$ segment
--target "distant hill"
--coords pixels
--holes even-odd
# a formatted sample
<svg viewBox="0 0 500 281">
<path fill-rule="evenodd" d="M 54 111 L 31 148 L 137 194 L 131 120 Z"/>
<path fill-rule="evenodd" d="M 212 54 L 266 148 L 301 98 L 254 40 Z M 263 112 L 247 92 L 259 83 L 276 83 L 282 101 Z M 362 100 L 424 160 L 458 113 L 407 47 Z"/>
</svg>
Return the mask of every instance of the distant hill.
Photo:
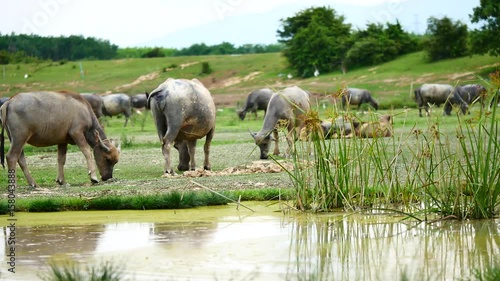
<svg viewBox="0 0 500 281">
<path fill-rule="evenodd" d="M 311 92 L 318 101 L 336 101 L 330 96 L 345 86 L 370 89 L 383 108 L 415 106 L 412 96 L 412 91 L 417 85 L 428 82 L 456 84 L 475 83 L 486 83 L 487 74 L 500 67 L 499 58 L 487 56 L 472 56 L 429 64 L 425 62 L 423 53 L 419 52 L 404 56 L 394 61 L 375 66 L 348 71 L 345 75 L 340 72 L 320 75 L 314 78 L 304 79 L 296 78 L 288 79 L 287 75 L 292 72 L 287 68 L 285 59 L 279 53 L 223 56 L 170 57 L 160 58 L 128 59 L 104 61 L 90 61 L 59 63 L 19 64 L 0 66 L 0 96 L 10 96 L 18 92 L 40 90 L 69 90 L 79 92 L 120 92 L 134 94 L 152 90 L 169 77 L 178 78 L 196 78 L 203 82 L 210 91 L 219 107 L 234 107 L 238 102 L 242 102 L 250 91 L 258 88 L 269 87 L 279 90 L 289 85 L 298 85 Z M 213 71 L 210 75 L 200 75 L 202 62 L 208 62 Z"/>
</svg>

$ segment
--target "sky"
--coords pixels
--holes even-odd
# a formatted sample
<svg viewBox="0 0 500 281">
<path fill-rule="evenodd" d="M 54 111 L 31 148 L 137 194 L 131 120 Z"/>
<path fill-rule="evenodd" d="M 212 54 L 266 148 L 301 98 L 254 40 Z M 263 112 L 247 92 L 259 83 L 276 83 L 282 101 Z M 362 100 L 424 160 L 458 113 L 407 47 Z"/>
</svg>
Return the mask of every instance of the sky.
<svg viewBox="0 0 500 281">
<path fill-rule="evenodd" d="M 472 27 L 469 16 L 473 8 L 479 6 L 480 0 L 296 0 L 147 0 L 140 1 L 115 0 L 1 0 L 0 5 L 0 34 L 36 34 L 42 36 L 61 36 L 80 35 L 108 40 L 122 48 L 129 47 L 160 47 L 181 49 L 197 43 L 212 45 L 228 42 L 238 46 L 245 44 L 275 44 L 278 39 L 276 30 L 281 29 L 280 19 L 292 17 L 302 10 L 312 7 L 325 6 L 332 8 L 356 29 L 364 29 L 368 23 L 394 23 L 398 20 L 406 31 L 422 34 L 426 31 L 428 17 L 440 18 L 446 16 L 454 20 L 459 20 Z"/>
</svg>

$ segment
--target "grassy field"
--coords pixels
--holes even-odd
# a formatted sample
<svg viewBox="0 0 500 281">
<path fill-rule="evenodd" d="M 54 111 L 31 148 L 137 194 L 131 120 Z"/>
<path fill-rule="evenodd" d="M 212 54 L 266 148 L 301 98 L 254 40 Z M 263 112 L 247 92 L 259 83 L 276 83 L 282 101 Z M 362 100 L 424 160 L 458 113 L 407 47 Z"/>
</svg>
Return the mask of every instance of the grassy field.
<svg viewBox="0 0 500 281">
<path fill-rule="evenodd" d="M 235 107 L 238 102 L 242 102 L 250 91 L 263 87 L 280 89 L 288 85 L 298 85 L 315 94 L 316 99 L 332 101 L 328 96 L 345 86 L 369 89 L 384 109 L 407 107 L 414 107 L 411 90 L 417 85 L 427 82 L 459 84 L 482 82 L 482 77 L 487 77 L 488 73 L 500 66 L 497 58 L 489 56 L 474 56 L 442 61 L 430 64 L 425 62 L 424 52 L 410 54 L 393 61 L 376 66 L 357 69 L 343 74 L 338 72 L 307 79 L 287 79 L 286 75 L 291 72 L 287 67 L 285 59 L 278 53 L 232 56 L 167 57 L 161 58 L 71 62 L 60 64 L 55 62 L 32 65 L 10 65 L 2 66 L 2 75 L 0 79 L 0 96 L 9 96 L 21 91 L 42 90 L 57 90 L 62 89 L 80 92 L 122 92 L 133 94 L 153 90 L 168 77 L 179 78 L 199 78 L 211 92 L 219 108 Z M 200 75 L 202 62 L 208 62 L 213 71 L 210 75 Z M 84 71 L 82 76 L 80 65 Z M 25 80 L 25 74 L 30 76 Z"/>
<path fill-rule="evenodd" d="M 80 92 L 102 92 L 119 90 L 130 94 L 154 89 L 168 77 L 192 78 L 197 76 L 211 91 L 218 106 L 216 131 L 211 151 L 212 170 L 217 174 L 212 176 L 194 177 L 179 176 L 170 178 L 161 178 L 164 162 L 157 133 L 149 112 L 134 115 L 128 127 L 123 127 L 124 118 L 113 118 L 104 126 L 108 137 L 120 140 L 122 148 L 121 160 L 116 166 L 113 181 L 91 185 L 82 153 L 74 146 L 70 147 L 65 168 L 66 179 L 70 186 L 60 187 L 55 183 L 57 155 L 55 147 L 43 148 L 26 147 L 29 168 L 41 188 L 33 191 L 26 187 L 27 183 L 20 169 L 17 170 L 19 187 L 17 193 L 21 210 L 47 210 L 42 208 L 31 209 L 23 198 L 57 199 L 61 205 L 71 205 L 71 200 L 78 200 L 80 205 L 95 202 L 95 198 L 116 198 L 104 204 L 115 205 L 119 197 L 148 200 L 156 196 L 176 191 L 179 198 L 188 197 L 185 192 L 206 191 L 205 187 L 223 192 L 232 190 L 231 197 L 244 194 L 244 199 L 265 200 L 275 198 L 280 192 L 284 197 L 292 194 L 294 184 L 287 173 L 260 173 L 275 161 L 260 161 L 258 149 L 248 131 L 258 131 L 262 126 L 262 112 L 257 120 L 250 114 L 245 121 L 239 120 L 235 111 L 237 102 L 243 100 L 250 90 L 265 86 L 279 89 L 287 85 L 295 84 L 316 94 L 313 99 L 313 108 L 322 119 L 333 116 L 341 112 L 330 95 L 345 85 L 370 89 L 382 107 L 375 115 L 387 113 L 394 116 L 394 137 L 386 140 L 392 149 L 399 146 L 415 136 L 414 131 L 429 132 L 432 128 L 439 127 L 439 134 L 450 137 L 452 142 L 460 122 L 476 122 L 479 110 L 478 106 L 473 107 L 471 115 L 462 118 L 442 116 L 442 108 L 434 108 L 430 118 L 420 118 L 409 91 L 416 85 L 426 82 L 458 84 L 476 82 L 487 83 L 487 74 L 500 65 L 497 58 L 486 56 L 476 56 L 430 64 L 423 63 L 423 53 L 416 53 L 382 65 L 353 71 L 346 74 L 335 73 L 308 79 L 286 79 L 279 75 L 288 73 L 283 58 L 278 54 L 231 56 L 186 57 L 108 61 L 83 61 L 84 77 L 80 75 L 80 62 L 71 62 L 61 65 L 56 63 L 35 65 L 7 65 L 0 86 L 1 96 L 8 96 L 17 92 L 41 89 L 65 89 Z M 203 61 L 208 61 L 215 72 L 206 76 L 198 76 Z M 205 140 L 200 140 L 197 147 L 197 166 L 201 167 L 203 160 L 202 144 Z M 0 177 L 0 191 L 5 194 L 7 190 L 7 177 Z M 364 121 L 375 118 L 373 114 L 353 113 Z M 235 172 L 253 166 L 261 168 L 249 173 Z M 173 165 L 177 166 L 177 157 L 175 149 Z M 406 157 L 413 157 L 412 153 L 406 150 Z M 24 73 L 29 73 L 31 77 L 24 79 Z M 52 208 L 61 210 L 60 204 Z M 282 152 L 287 145 L 282 143 Z"/>
</svg>

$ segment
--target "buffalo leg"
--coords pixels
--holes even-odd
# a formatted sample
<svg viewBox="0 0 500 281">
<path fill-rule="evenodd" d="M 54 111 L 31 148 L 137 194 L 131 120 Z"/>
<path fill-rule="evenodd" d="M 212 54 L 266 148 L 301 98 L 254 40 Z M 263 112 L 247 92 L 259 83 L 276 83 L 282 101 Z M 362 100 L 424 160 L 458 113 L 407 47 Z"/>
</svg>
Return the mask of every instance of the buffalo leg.
<svg viewBox="0 0 500 281">
<path fill-rule="evenodd" d="M 189 168 L 190 170 L 194 170 L 196 169 L 195 156 L 196 146 L 197 140 L 188 140 L 190 141 L 186 141 L 188 153 L 189 155 Z"/>
<path fill-rule="evenodd" d="M 96 174 L 96 167 L 92 156 L 91 149 L 89 145 L 85 139 L 83 135 L 78 137 L 73 137 L 74 140 L 76 144 L 82 152 L 83 153 L 87 163 L 88 171 L 89 169 L 90 180 L 94 183 L 98 183 L 99 181 Z"/>
<path fill-rule="evenodd" d="M 17 187 L 16 168 L 16 163 L 18 163 L 22 170 L 27 180 L 29 185 L 34 188 L 38 186 L 37 185 L 30 173 L 27 167 L 26 161 L 24 153 L 23 146 L 26 141 L 27 140 L 17 141 L 11 138 L 11 146 L 9 150 L 6 155 L 8 171 L 13 173 L 13 178 L 14 182 L 12 184 Z M 15 143 L 22 143 L 23 145 L 19 145 Z"/>
<path fill-rule="evenodd" d="M 162 152 L 164 156 L 165 161 L 164 172 L 166 174 L 175 174 L 172 168 L 171 167 L 171 149 L 175 139 L 179 131 L 180 130 L 173 130 L 167 129 L 166 134 L 163 136 L 162 141 Z"/>
<path fill-rule="evenodd" d="M 175 142 L 174 147 L 178 150 L 179 154 L 179 162 L 178 167 L 177 167 L 179 171 L 185 171 L 189 170 L 190 157 L 189 154 L 186 141 L 183 141 L 179 142 Z"/>
<path fill-rule="evenodd" d="M 273 134 L 275 143 L 274 150 L 274 155 L 278 155 L 280 154 L 279 145 L 279 137 L 278 132 L 275 128 L 275 130 L 273 130 Z"/>
<path fill-rule="evenodd" d="M 64 185 L 66 184 L 64 176 L 64 167 L 66 160 L 67 148 L 67 144 L 59 144 L 58 147 L 57 153 L 58 155 L 57 159 L 58 163 L 58 174 L 56 180 L 56 182 L 60 185 Z"/>
<path fill-rule="evenodd" d="M 174 172 L 171 167 L 171 163 L 170 154 L 172 143 L 171 141 L 166 141 L 164 137 L 162 145 L 162 153 L 164 157 L 165 161 L 164 170 L 164 174 L 174 174 Z"/>
<path fill-rule="evenodd" d="M 24 154 L 24 150 L 21 150 L 21 152 L 18 159 L 18 163 L 21 168 L 28 182 L 29 186 L 30 186 L 33 188 L 39 187 L 38 186 L 30 173 L 28 167 L 27 169 L 26 159 Z M 10 171 L 10 166 L 9 169 Z"/>
<path fill-rule="evenodd" d="M 207 170 L 211 170 L 211 164 L 209 158 L 211 142 L 214 134 L 214 129 L 211 129 L 206 136 L 206 140 L 204 146 L 204 169 Z"/>
</svg>

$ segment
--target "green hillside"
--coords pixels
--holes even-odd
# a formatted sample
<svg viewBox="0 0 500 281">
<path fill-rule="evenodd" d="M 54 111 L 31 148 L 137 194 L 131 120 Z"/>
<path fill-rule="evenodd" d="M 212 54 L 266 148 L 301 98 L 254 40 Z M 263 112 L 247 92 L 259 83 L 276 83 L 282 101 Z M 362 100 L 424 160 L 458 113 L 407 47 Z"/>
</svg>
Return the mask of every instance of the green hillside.
<svg viewBox="0 0 500 281">
<path fill-rule="evenodd" d="M 234 107 L 253 89 L 264 87 L 280 89 L 288 85 L 298 85 L 309 91 L 318 95 L 320 99 L 322 95 L 326 96 L 345 86 L 364 88 L 370 90 L 383 108 L 410 106 L 415 106 L 411 96 L 411 89 L 417 85 L 427 82 L 458 84 L 478 82 L 485 83 L 479 76 L 487 77 L 488 73 L 500 66 L 499 58 L 488 56 L 474 56 L 432 63 L 425 63 L 424 53 L 420 52 L 407 55 L 396 60 L 376 66 L 354 70 L 344 74 L 338 72 L 307 79 L 286 78 L 291 71 L 286 68 L 286 62 L 280 53 L 244 55 L 234 56 L 205 56 L 127 59 L 104 61 L 67 62 L 62 64 L 56 62 L 35 64 L 12 64 L 0 66 L 0 96 L 10 96 L 18 92 L 37 90 L 69 90 L 79 92 L 122 92 L 134 94 L 153 90 L 168 77 L 179 78 L 197 78 L 203 82 L 212 93 L 219 107 Z M 203 62 L 208 62 L 213 72 L 207 75 L 200 75 Z M 83 74 L 79 68 L 83 67 Z"/>
</svg>

